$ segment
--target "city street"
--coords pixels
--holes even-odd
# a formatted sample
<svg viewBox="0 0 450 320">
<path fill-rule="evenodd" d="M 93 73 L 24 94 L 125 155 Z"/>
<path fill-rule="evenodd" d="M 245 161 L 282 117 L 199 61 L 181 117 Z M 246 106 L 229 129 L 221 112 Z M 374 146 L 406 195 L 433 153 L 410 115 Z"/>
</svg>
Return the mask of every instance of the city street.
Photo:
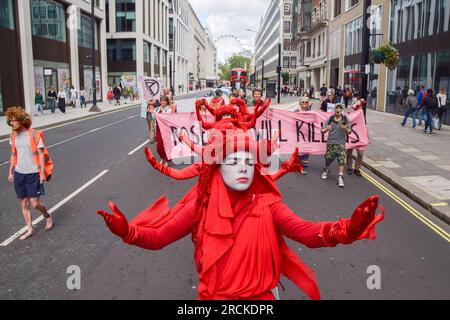
<svg viewBox="0 0 450 320">
<path fill-rule="evenodd" d="M 102 218 L 95 213 L 99 209 L 110 211 L 106 203 L 112 199 L 130 220 L 162 195 L 166 195 L 172 207 L 196 181 L 173 181 L 152 169 L 145 158 L 143 147 L 149 137 L 146 120 L 140 118 L 140 106 L 44 131 L 47 144 L 55 164 L 55 173 L 52 181 L 46 184 L 47 195 L 41 199 L 49 209 L 54 208 L 55 228 L 46 233 L 42 221 L 37 227 L 37 234 L 26 241 L 12 240 L 12 236 L 24 226 L 20 206 L 11 184 L 7 183 L 8 163 L 0 165 L 0 243 L 7 244 L 0 247 L 0 299 L 159 299 L 166 300 L 197 299 L 197 274 L 193 260 L 194 247 L 189 236 L 168 247 L 156 252 L 126 245 L 108 230 Z M 323 182 L 320 178 L 324 163 L 323 156 L 312 156 L 308 177 L 293 172 L 278 182 L 285 203 L 302 218 L 313 221 L 332 221 L 351 216 L 355 207 L 371 195 L 380 195 L 380 201 L 386 210 L 386 217 L 377 227 L 377 241 L 364 240 L 352 245 L 333 248 L 310 249 L 289 239 L 288 243 L 316 273 L 323 299 L 447 299 L 450 295 L 450 263 L 449 240 L 450 227 L 372 174 L 364 170 L 364 177 L 345 176 L 346 187 L 342 190 L 336 186 L 337 168 L 333 167 L 329 179 Z M 281 278 L 286 291 L 280 291 L 281 300 L 307 299 L 289 280 Z M 81 271 L 81 290 L 69 290 L 66 283 L 71 274 L 66 271 L 71 266 L 78 266 Z M 371 266 L 378 266 L 381 273 L 381 289 L 369 290 L 367 284 Z M 7 140 L 0 143 L 0 163 L 7 162 L 10 148 Z M 176 101 L 187 108 L 202 92 Z M 152 151 L 156 155 L 155 145 L 151 145 Z M 33 218 L 39 217 L 34 210 Z"/>
</svg>

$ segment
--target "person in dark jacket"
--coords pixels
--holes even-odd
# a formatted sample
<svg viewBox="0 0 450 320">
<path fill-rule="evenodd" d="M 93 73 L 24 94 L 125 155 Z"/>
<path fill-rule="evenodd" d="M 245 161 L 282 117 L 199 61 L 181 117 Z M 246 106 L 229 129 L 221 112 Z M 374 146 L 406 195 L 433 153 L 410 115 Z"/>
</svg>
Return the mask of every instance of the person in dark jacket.
<svg viewBox="0 0 450 320">
<path fill-rule="evenodd" d="M 342 99 L 343 93 L 342 87 L 339 85 L 337 85 L 335 92 L 335 98 L 337 103 L 340 103 Z"/>
<path fill-rule="evenodd" d="M 327 93 L 326 99 L 322 101 L 320 109 L 324 112 L 334 112 L 334 108 L 336 104 L 336 101 L 333 94 L 331 90 L 330 89 Z"/>
<path fill-rule="evenodd" d="M 49 89 L 47 96 L 47 104 L 50 109 L 52 114 L 56 113 L 55 112 L 56 106 L 56 101 L 58 97 L 57 92 L 52 88 Z"/>
<path fill-rule="evenodd" d="M 428 127 L 430 131 L 430 134 L 434 134 L 433 131 L 433 116 L 436 112 L 438 107 L 438 101 L 431 88 L 428 88 L 426 98 L 423 103 L 426 114 L 426 125 L 424 131 L 422 132 L 427 133 Z"/>
<path fill-rule="evenodd" d="M 119 85 L 116 85 L 114 89 L 113 90 L 114 99 L 116 100 L 116 105 L 120 105 L 120 99 L 122 94 L 122 90 Z"/>
</svg>

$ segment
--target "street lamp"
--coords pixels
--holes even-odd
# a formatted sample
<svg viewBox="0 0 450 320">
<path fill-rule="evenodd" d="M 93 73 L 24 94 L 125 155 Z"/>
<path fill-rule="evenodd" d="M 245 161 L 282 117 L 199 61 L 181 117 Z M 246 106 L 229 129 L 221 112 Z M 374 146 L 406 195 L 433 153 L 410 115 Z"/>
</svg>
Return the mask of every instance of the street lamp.
<svg viewBox="0 0 450 320">
<path fill-rule="evenodd" d="M 91 19 L 92 45 L 92 70 L 93 78 L 92 82 L 93 90 L 93 104 L 89 111 L 90 112 L 101 112 L 101 109 L 97 106 L 96 89 L 96 62 L 95 41 L 95 0 L 91 0 Z"/>
</svg>

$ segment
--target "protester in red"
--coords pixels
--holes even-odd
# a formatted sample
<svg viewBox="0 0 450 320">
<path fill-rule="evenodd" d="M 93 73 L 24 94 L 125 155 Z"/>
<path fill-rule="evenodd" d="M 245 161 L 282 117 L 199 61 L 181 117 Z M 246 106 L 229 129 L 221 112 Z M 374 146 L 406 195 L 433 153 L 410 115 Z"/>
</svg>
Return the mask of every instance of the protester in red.
<svg viewBox="0 0 450 320">
<path fill-rule="evenodd" d="M 169 209 L 167 199 L 161 198 L 129 223 L 127 219 L 113 202 L 108 202 L 113 214 L 100 210 L 96 212 L 102 216 L 111 232 L 122 238 L 125 243 L 151 250 L 159 250 L 191 233 L 195 249 L 194 258 L 199 277 L 198 294 L 199 299 L 246 299 L 274 299 L 273 289 L 278 285 L 281 273 L 290 279 L 312 299 L 320 299 L 320 294 L 313 271 L 301 261 L 297 254 L 288 247 L 283 236 L 286 236 L 311 248 L 333 247 L 339 244 L 349 244 L 362 239 L 376 239 L 375 225 L 384 218 L 384 209 L 380 207 L 383 213 L 375 216 L 378 205 L 378 196 L 369 198 L 356 208 L 350 219 L 342 219 L 336 222 L 310 222 L 302 219 L 288 208 L 282 201 L 281 193 L 270 176 L 265 175 L 258 153 L 258 144 L 251 135 L 241 130 L 233 130 L 221 138 L 217 137 L 210 143 L 215 151 L 208 160 L 203 162 L 198 182 L 173 209 Z"/>
</svg>

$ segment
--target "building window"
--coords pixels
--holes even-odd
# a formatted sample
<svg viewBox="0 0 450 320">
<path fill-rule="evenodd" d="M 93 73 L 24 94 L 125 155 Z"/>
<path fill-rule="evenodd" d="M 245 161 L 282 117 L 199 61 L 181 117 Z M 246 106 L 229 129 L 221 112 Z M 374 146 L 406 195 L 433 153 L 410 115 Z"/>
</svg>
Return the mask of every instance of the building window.
<svg viewBox="0 0 450 320">
<path fill-rule="evenodd" d="M 340 57 L 340 51 L 341 45 L 340 41 L 341 37 L 341 30 L 339 27 L 339 29 L 332 31 L 330 35 L 331 46 L 330 49 L 331 59 L 336 59 Z"/>
<path fill-rule="evenodd" d="M 306 57 L 311 57 L 311 42 L 309 42 L 311 41 L 307 42 L 306 47 Z"/>
<path fill-rule="evenodd" d="M 12 2 L 12 0 L 0 0 L 0 28 L 11 29 L 9 30 L 14 30 L 15 26 L 14 25 L 14 12 Z"/>
<path fill-rule="evenodd" d="M 335 18 L 341 14 L 342 6 L 342 1 L 340 0 L 334 0 L 334 11 L 333 18 Z"/>
<path fill-rule="evenodd" d="M 66 42 L 66 25 L 64 8 L 61 4 L 44 0 L 30 0 L 32 27 L 32 35 L 51 39 L 62 42 Z"/>
<path fill-rule="evenodd" d="M 109 0 L 105 0 L 105 8 L 106 24 L 106 31 L 107 33 L 111 32 L 109 30 L 110 19 L 109 14 Z"/>
<path fill-rule="evenodd" d="M 364 18 L 360 17 L 356 19 L 345 25 L 345 55 L 347 56 L 359 53 L 362 51 L 362 29 L 363 19 Z"/>
<path fill-rule="evenodd" d="M 319 35 L 318 38 L 318 56 L 322 55 L 321 54 L 321 42 L 322 44 L 321 39 L 321 35 Z"/>
<path fill-rule="evenodd" d="M 286 15 L 290 15 L 291 13 L 291 4 L 287 3 L 285 3 L 284 6 L 284 14 Z"/>
<path fill-rule="evenodd" d="M 359 0 L 346 0 L 346 10 L 348 10 L 352 8 L 354 6 L 358 4 Z"/>
<path fill-rule="evenodd" d="M 148 43 L 144 41 L 144 62 L 149 63 L 150 63 L 150 47 Z"/>
<path fill-rule="evenodd" d="M 136 40 L 125 40 L 107 39 L 108 55 L 108 62 L 123 62 L 136 61 Z"/>
<path fill-rule="evenodd" d="M 116 0 L 116 32 L 136 32 L 136 11 L 135 0 Z"/>
<path fill-rule="evenodd" d="M 289 62 L 290 58 L 288 57 L 283 57 L 283 68 L 289 68 Z"/>
<path fill-rule="evenodd" d="M 159 47 L 158 49 L 155 45 L 153 48 L 153 61 L 154 65 L 159 65 L 160 60 L 159 53 Z"/>
<path fill-rule="evenodd" d="M 296 61 L 297 61 L 296 57 L 291 57 L 291 63 L 290 61 L 291 67 L 292 68 L 296 68 L 296 64 L 297 66 Z"/>
<path fill-rule="evenodd" d="M 291 32 L 291 28 L 290 21 L 284 21 L 284 31 L 285 33 L 289 33 Z"/>
<path fill-rule="evenodd" d="M 316 40 L 314 37 L 313 41 L 312 52 L 312 57 L 315 58 L 316 54 Z"/>
<path fill-rule="evenodd" d="M 81 16 L 80 23 L 80 28 L 78 31 L 78 44 L 79 46 L 87 48 L 92 49 L 92 28 L 91 17 L 86 16 L 82 14 Z M 94 35 L 95 33 L 95 49 L 98 50 L 98 36 L 97 23 L 95 23 L 94 26 L 95 30 Z"/>
<path fill-rule="evenodd" d="M 288 39 L 284 39 L 283 42 L 283 50 L 288 51 L 290 50 L 290 40 Z"/>
</svg>

